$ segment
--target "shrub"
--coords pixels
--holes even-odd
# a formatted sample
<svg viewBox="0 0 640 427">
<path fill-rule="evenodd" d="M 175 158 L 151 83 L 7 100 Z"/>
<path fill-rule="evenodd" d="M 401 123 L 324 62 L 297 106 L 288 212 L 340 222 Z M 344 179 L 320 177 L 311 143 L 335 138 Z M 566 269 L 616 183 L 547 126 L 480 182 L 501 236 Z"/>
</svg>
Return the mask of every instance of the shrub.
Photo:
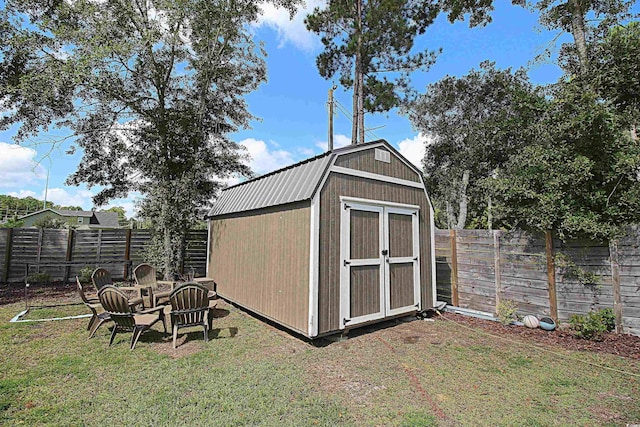
<svg viewBox="0 0 640 427">
<path fill-rule="evenodd" d="M 577 337 L 588 340 L 593 340 L 598 341 L 602 339 L 602 334 L 615 329 L 615 318 L 612 309 L 603 309 L 596 312 L 591 311 L 589 314 L 583 315 L 575 314 L 570 317 L 569 322 Z"/>
<path fill-rule="evenodd" d="M 606 327 L 608 332 L 615 330 L 615 316 L 612 308 L 606 308 L 608 309 L 603 309 L 598 312 L 602 320 Z"/>
<path fill-rule="evenodd" d="M 88 265 L 85 265 L 79 272 L 78 278 L 83 285 L 91 284 L 91 276 L 93 272 L 97 267 Z"/>
<path fill-rule="evenodd" d="M 496 309 L 496 314 L 500 322 L 504 325 L 508 325 L 513 321 L 517 320 L 517 314 L 518 306 L 516 302 L 508 299 L 505 299 L 500 301 Z"/>
<path fill-rule="evenodd" d="M 26 281 L 30 284 L 47 284 L 50 282 L 51 278 L 49 274 L 47 273 L 42 272 L 40 273 L 34 273 L 28 276 Z"/>
</svg>

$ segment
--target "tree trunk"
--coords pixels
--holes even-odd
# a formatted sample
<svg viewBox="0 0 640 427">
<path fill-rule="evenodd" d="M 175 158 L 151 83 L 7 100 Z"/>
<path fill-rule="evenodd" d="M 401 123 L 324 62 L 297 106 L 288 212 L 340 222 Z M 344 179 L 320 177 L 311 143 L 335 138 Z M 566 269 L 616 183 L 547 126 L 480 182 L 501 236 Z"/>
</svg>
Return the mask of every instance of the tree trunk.
<svg viewBox="0 0 640 427">
<path fill-rule="evenodd" d="M 164 269 L 164 280 L 173 280 L 172 257 L 171 245 L 172 241 L 171 237 L 171 233 L 168 227 L 165 226 L 163 233 L 163 237 Z"/>
<path fill-rule="evenodd" d="M 362 69 L 360 68 L 359 77 L 359 105 L 358 118 L 359 122 L 358 124 L 359 130 L 359 141 L 361 144 L 364 143 L 365 136 L 364 117 L 364 81 Z M 362 60 L 360 66 L 362 68 Z"/>
<path fill-rule="evenodd" d="M 580 5 L 579 0 L 568 0 L 568 4 L 571 15 L 571 32 L 573 36 L 577 51 L 580 64 L 580 71 L 583 76 L 589 71 L 589 62 L 586 38 L 586 28 L 584 12 Z"/>
<path fill-rule="evenodd" d="M 354 77 L 353 113 L 352 136 L 352 144 L 357 144 L 364 140 L 364 129 L 360 125 L 363 105 L 362 101 L 363 97 L 362 78 L 362 55 L 361 57 L 362 42 L 361 38 L 362 34 L 362 0 L 356 0 L 356 23 L 355 36 L 357 45 L 356 50 Z"/>
<path fill-rule="evenodd" d="M 450 201 L 446 201 L 446 208 L 447 224 L 447 228 L 449 229 L 453 229 L 455 228 L 456 220 L 454 212 Z"/>
<path fill-rule="evenodd" d="M 459 206 L 458 219 L 456 229 L 464 229 L 466 223 L 468 203 L 467 191 L 469 180 L 470 173 L 468 169 L 463 172 L 463 177 L 460 185 L 459 198 Z"/>
<path fill-rule="evenodd" d="M 493 227 L 492 222 L 492 200 L 491 196 L 488 197 L 487 216 L 487 226 L 489 230 L 492 230 Z"/>
<path fill-rule="evenodd" d="M 357 144 L 358 138 L 358 98 L 359 100 L 358 93 L 358 87 L 359 81 L 357 77 L 357 71 L 355 73 L 353 92 L 353 100 L 352 123 L 352 145 Z M 356 53 L 356 70 L 357 70 L 359 61 L 359 55 L 360 54 Z"/>
</svg>

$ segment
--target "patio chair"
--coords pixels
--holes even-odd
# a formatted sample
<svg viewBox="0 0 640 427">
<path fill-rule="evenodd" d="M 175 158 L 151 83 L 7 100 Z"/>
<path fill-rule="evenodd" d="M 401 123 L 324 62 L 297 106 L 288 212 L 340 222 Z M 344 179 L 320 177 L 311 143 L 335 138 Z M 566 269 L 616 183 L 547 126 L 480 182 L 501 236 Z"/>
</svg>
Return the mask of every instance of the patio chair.
<svg viewBox="0 0 640 427">
<path fill-rule="evenodd" d="M 93 298 L 88 297 L 85 293 L 85 290 L 77 275 L 76 278 L 78 292 L 83 302 L 92 312 L 92 316 L 87 327 L 89 334 L 89 338 L 92 338 L 95 334 L 97 330 L 102 324 L 111 320 L 110 315 L 104 311 L 97 297 Z"/>
<path fill-rule="evenodd" d="M 92 272 L 91 279 L 93 284 L 98 292 L 106 285 L 114 285 L 109 271 L 103 268 L 97 268 Z"/>
<path fill-rule="evenodd" d="M 94 286 L 98 292 L 104 287 L 108 285 L 114 285 L 111 275 L 107 269 L 101 268 L 96 268 L 91 275 L 91 279 Z M 121 291 L 135 291 L 139 296 L 129 299 L 129 303 L 132 308 L 141 305 L 144 310 L 144 301 L 142 297 L 142 292 L 141 288 L 137 287 L 125 287 L 122 286 L 118 287 Z"/>
<path fill-rule="evenodd" d="M 166 324 L 164 313 L 164 306 L 161 306 L 137 312 L 132 311 L 128 300 L 125 294 L 113 285 L 106 285 L 100 290 L 98 294 L 101 304 L 114 322 L 114 326 L 112 332 L 109 344 L 111 346 L 118 331 L 132 331 L 131 350 L 133 350 L 141 334 L 152 327 L 157 321 L 162 321 L 165 335 L 167 333 Z"/>
<path fill-rule="evenodd" d="M 145 263 L 137 265 L 133 272 L 133 275 L 137 285 L 141 288 L 141 295 L 147 293 L 151 307 L 154 307 L 161 303 L 169 303 L 169 297 L 175 286 L 175 282 L 171 281 L 157 281 L 157 272 L 155 268 L 149 264 Z M 160 285 L 168 285 L 171 289 L 164 291 L 160 291 Z"/>
<path fill-rule="evenodd" d="M 205 287 L 192 281 L 179 286 L 170 294 L 171 309 L 170 313 L 173 336 L 173 348 L 176 348 L 176 342 L 178 330 L 185 327 L 200 326 L 204 327 L 204 341 L 208 342 L 208 332 L 211 326 L 210 317 L 210 311 L 208 297 L 209 290 Z"/>
</svg>

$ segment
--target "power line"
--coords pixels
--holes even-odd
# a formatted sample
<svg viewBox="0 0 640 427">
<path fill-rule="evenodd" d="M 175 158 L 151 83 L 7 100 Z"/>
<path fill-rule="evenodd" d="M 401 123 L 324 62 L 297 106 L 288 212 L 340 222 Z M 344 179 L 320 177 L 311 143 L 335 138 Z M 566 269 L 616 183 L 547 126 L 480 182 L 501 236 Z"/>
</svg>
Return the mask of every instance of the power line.
<svg viewBox="0 0 640 427">
<path fill-rule="evenodd" d="M 353 123 L 351 112 L 336 99 L 334 101 L 340 112 L 352 123 Z M 371 139 L 382 139 L 370 130 L 364 129 L 365 135 L 369 135 Z"/>
</svg>

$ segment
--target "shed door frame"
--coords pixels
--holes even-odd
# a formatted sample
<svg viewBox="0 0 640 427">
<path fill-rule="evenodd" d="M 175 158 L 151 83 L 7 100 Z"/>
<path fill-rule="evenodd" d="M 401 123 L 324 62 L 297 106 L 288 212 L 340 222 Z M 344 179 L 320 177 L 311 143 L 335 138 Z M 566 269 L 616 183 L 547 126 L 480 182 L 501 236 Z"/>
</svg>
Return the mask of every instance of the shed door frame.
<svg viewBox="0 0 640 427">
<path fill-rule="evenodd" d="M 419 255 L 420 251 L 419 226 L 419 206 L 341 196 L 340 255 L 340 329 L 374 320 L 382 319 L 389 316 L 407 313 L 420 309 L 420 264 Z M 351 318 L 350 311 L 350 281 L 351 267 L 366 266 L 373 266 L 380 265 L 380 306 L 378 312 Z M 377 258 L 359 259 L 350 260 L 350 233 L 351 209 L 362 211 L 379 213 L 379 246 L 380 250 Z M 413 245 L 413 256 L 407 257 L 399 257 L 387 256 L 389 249 L 389 214 L 411 215 L 412 219 Z M 390 279 L 390 264 L 413 263 L 413 304 L 391 310 Z"/>
</svg>

